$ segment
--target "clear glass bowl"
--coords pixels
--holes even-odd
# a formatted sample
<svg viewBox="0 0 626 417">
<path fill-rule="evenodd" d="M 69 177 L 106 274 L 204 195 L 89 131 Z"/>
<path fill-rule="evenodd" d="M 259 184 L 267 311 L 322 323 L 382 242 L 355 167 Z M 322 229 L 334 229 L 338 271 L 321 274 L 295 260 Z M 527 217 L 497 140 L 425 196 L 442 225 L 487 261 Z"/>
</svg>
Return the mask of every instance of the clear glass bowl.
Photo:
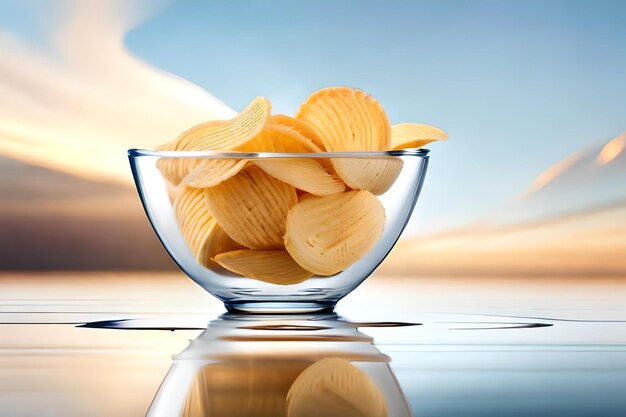
<svg viewBox="0 0 626 417">
<path fill-rule="evenodd" d="M 311 153 L 303 154 L 277 153 L 252 153 L 205 151 L 197 152 L 159 151 L 131 149 L 128 154 L 136 186 L 147 215 L 162 244 L 179 267 L 194 281 L 210 293 L 221 300 L 230 311 L 240 311 L 264 313 L 273 312 L 306 312 L 332 309 L 336 303 L 363 282 L 387 256 L 400 236 L 408 221 L 418 198 L 424 179 L 428 163 L 428 149 L 411 149 L 398 151 L 376 152 Z M 385 211 L 386 218 L 382 235 L 361 258 L 342 271 L 331 276 L 314 276 L 301 282 L 290 285 L 278 285 L 234 274 L 216 264 L 206 266 L 197 262 L 181 233 L 172 201 L 172 187 L 163 176 L 157 164 L 164 159 L 194 160 L 217 159 L 226 161 L 245 160 L 250 163 L 262 159 L 286 160 L 295 158 L 305 160 L 314 159 L 324 164 L 342 165 L 367 164 L 377 160 L 388 161 L 396 167 L 396 179 L 385 192 L 377 196 Z"/>
</svg>

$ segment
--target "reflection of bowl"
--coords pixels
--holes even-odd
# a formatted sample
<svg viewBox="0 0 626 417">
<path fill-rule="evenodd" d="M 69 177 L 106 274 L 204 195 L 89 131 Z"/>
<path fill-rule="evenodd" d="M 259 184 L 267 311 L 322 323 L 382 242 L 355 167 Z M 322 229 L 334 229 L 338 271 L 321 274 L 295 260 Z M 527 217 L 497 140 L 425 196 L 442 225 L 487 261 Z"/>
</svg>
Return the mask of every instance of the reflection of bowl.
<svg viewBox="0 0 626 417">
<path fill-rule="evenodd" d="M 297 380 L 308 369 L 324 360 L 347 361 L 369 380 L 385 405 L 386 415 L 390 417 L 407 417 L 411 415 L 402 391 L 389 365 L 389 358 L 377 349 L 372 338 L 359 331 L 356 324 L 345 321 L 332 314 L 322 315 L 245 315 L 227 314 L 210 323 L 209 327 L 182 352 L 174 357 L 172 366 L 160 387 L 147 414 L 152 417 L 227 415 L 248 416 L 289 416 L 302 415 L 289 410 L 289 392 L 293 392 Z M 319 402 L 320 411 L 328 411 L 317 415 L 380 415 L 360 412 L 363 406 L 376 401 L 371 392 L 359 390 L 358 381 L 351 380 L 344 387 L 350 393 L 337 397 L 330 395 L 331 403 Z M 351 413 L 333 413 L 335 398 L 341 398 Z M 351 399 L 356 407 L 349 407 Z"/>
<path fill-rule="evenodd" d="M 262 312 L 278 311 L 289 312 L 313 311 L 331 308 L 342 298 L 364 281 L 385 258 L 401 234 L 411 214 L 419 194 L 425 176 L 428 160 L 428 150 L 411 150 L 380 152 L 356 152 L 307 154 L 216 152 L 180 152 L 137 150 L 129 150 L 129 157 L 137 188 L 148 217 L 159 238 L 173 259 L 188 276 L 209 292 L 224 302 L 227 308 L 234 310 Z M 331 276 L 314 275 L 305 279 L 294 279 L 285 286 L 232 273 L 210 260 L 212 255 L 205 256 L 208 260 L 203 264 L 198 262 L 198 252 L 188 246 L 188 241 L 181 233 L 173 203 L 173 195 L 181 189 L 174 189 L 163 177 L 159 168 L 165 162 L 195 163 L 216 160 L 231 164 L 238 161 L 254 164 L 259 161 L 317 161 L 326 166 L 348 168 L 355 172 L 364 167 L 383 166 L 385 175 L 393 178 L 382 187 L 377 185 L 376 197 L 384 209 L 384 227 L 376 239 L 366 244 L 341 246 L 343 241 L 334 248 L 335 253 L 358 253 L 358 257 Z M 349 220 L 359 224 L 355 214 Z M 308 197 L 297 192 L 301 201 Z"/>
</svg>

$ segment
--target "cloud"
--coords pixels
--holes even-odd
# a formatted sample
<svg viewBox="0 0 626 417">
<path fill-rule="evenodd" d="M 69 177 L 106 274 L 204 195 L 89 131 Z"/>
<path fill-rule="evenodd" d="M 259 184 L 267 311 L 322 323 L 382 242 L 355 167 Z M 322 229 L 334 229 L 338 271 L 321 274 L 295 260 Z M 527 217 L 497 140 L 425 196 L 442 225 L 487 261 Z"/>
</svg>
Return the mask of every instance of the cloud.
<svg viewBox="0 0 626 417">
<path fill-rule="evenodd" d="M 626 132 L 606 144 L 582 150 L 545 170 L 523 195 L 496 211 L 484 216 L 484 220 L 460 228 L 404 242 L 395 252 L 389 264 L 394 272 L 419 271 L 425 274 L 442 273 L 474 275 L 494 274 L 499 275 L 515 274 L 534 275 L 575 274 L 592 275 L 623 275 L 626 271 L 626 200 L 626 154 L 623 150 L 626 137 Z"/>
<path fill-rule="evenodd" d="M 0 154 L 29 163 L 89 178 L 122 181 L 131 181 L 125 151 L 133 146 L 151 148 L 172 139 L 190 126 L 207 120 L 227 118 L 233 115 L 233 111 L 209 93 L 188 81 L 150 66 L 128 52 L 123 43 L 124 35 L 147 16 L 147 10 L 134 10 L 132 1 L 77 1 L 66 3 L 50 30 L 51 47 L 47 51 L 25 43 L 7 33 L 0 33 L 0 95 L 4 98 L 0 102 Z"/>
</svg>

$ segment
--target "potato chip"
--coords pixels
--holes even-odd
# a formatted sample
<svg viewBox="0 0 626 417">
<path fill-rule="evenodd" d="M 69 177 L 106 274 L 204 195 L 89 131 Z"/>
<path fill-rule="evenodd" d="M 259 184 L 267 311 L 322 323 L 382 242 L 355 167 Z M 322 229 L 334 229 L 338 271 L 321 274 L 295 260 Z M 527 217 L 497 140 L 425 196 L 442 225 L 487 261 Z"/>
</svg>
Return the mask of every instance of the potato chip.
<svg viewBox="0 0 626 417">
<path fill-rule="evenodd" d="M 290 210 L 286 223 L 285 247 L 294 260 L 305 269 L 319 275 L 332 275 L 344 270 L 364 256 L 373 246 L 382 234 L 385 223 L 385 214 L 384 207 L 373 194 L 367 191 L 351 191 L 322 197 L 309 197 L 300 202 Z"/>
<path fill-rule="evenodd" d="M 189 158 L 171 158 L 163 157 L 158 160 L 156 164 L 162 175 L 168 182 L 176 186 L 180 184 L 185 176 L 201 161 L 196 158 L 191 159 Z"/>
<path fill-rule="evenodd" d="M 336 416 L 385 417 L 388 411 L 384 396 L 380 389 L 366 373 L 345 359 L 335 357 L 322 359 L 307 368 L 296 378 L 287 395 L 287 417 Z"/>
<path fill-rule="evenodd" d="M 298 189 L 320 196 L 333 194 L 345 191 L 345 184 L 339 179 L 328 173 L 320 163 L 312 159 L 294 158 L 277 159 L 273 158 L 254 159 L 253 163 L 275 178 L 287 183 Z"/>
<path fill-rule="evenodd" d="M 400 158 L 389 157 L 369 158 L 350 158 L 334 159 L 333 162 L 337 173 L 345 182 L 350 188 L 369 191 L 375 195 L 379 195 L 384 193 L 389 190 L 399 176 L 403 166 L 403 162 Z"/>
<path fill-rule="evenodd" d="M 215 256 L 223 253 L 241 249 L 244 249 L 244 246 L 239 244 L 230 238 L 226 232 L 220 227 L 213 218 L 215 224 L 201 246 L 200 250 L 200 254 L 198 258 L 199 263 L 205 266 L 209 266 Z"/>
<path fill-rule="evenodd" d="M 238 151 L 247 152 L 310 153 L 320 152 L 320 149 L 310 140 L 291 127 L 278 125 L 268 125 L 262 130 L 260 134 L 256 136 L 251 140 L 237 148 Z"/>
<path fill-rule="evenodd" d="M 418 148 L 435 141 L 443 141 L 447 140 L 448 136 L 444 131 L 436 127 L 421 124 L 409 123 L 402 123 L 391 126 L 391 149 L 395 150 L 411 148 Z"/>
<path fill-rule="evenodd" d="M 269 120 L 271 108 L 269 101 L 263 97 L 257 97 L 239 114 L 229 121 L 223 122 L 210 122 L 202 124 L 190 129 L 177 139 L 177 149 L 182 150 L 233 150 L 243 145 L 258 135 L 266 125 Z"/>
<path fill-rule="evenodd" d="M 305 121 L 282 114 L 279 114 L 270 116 L 270 124 L 286 126 L 293 129 L 314 143 L 321 151 L 325 150 L 323 141 L 320 135 L 312 125 Z"/>
<path fill-rule="evenodd" d="M 203 188 L 212 187 L 230 178 L 235 175 L 245 167 L 248 161 L 241 159 L 215 159 L 205 158 L 181 181 L 190 187 Z"/>
<path fill-rule="evenodd" d="M 187 130 L 177 137 L 171 144 L 170 150 L 183 151 L 187 151 L 198 150 L 194 142 L 197 138 L 204 138 L 206 133 L 225 125 L 229 121 L 217 120 L 211 120 L 197 125 Z"/>
<path fill-rule="evenodd" d="M 261 250 L 266 249 L 280 249 L 284 248 L 283 237 L 285 230 L 285 220 L 288 212 L 298 202 L 295 188 L 272 177 L 256 166 L 249 166 L 237 175 L 213 187 L 204 189 L 207 206 L 210 213 L 229 236 L 237 242 L 251 249 Z"/>
<path fill-rule="evenodd" d="M 234 150 L 259 135 L 269 120 L 271 108 L 269 101 L 262 97 L 257 97 L 238 115 L 228 121 L 209 121 L 193 127 L 182 134 L 172 143 L 164 145 L 168 150 L 183 151 L 224 150 Z M 173 184 L 178 185 L 199 163 L 200 159 L 180 158 L 162 158 L 157 162 L 157 166 L 161 171 L 163 176 Z"/>
<path fill-rule="evenodd" d="M 197 260 L 203 257 L 203 246 L 205 241 L 217 225 L 217 223 L 211 216 L 206 206 L 204 199 L 204 194 L 202 190 L 189 187 L 182 187 L 175 200 L 173 205 L 180 227 L 181 232 L 186 241 L 188 246 L 194 257 Z"/>
<path fill-rule="evenodd" d="M 253 251 L 255 250 L 237 250 L 223 253 L 214 257 L 214 261 L 223 267 L 237 274 L 274 284 L 283 285 L 289 285 L 298 283 L 310 278 L 313 274 L 297 264 L 285 250 Z"/>
<path fill-rule="evenodd" d="M 326 150 L 331 152 L 340 151 L 370 151 L 387 150 L 390 146 L 390 126 L 385 112 L 376 100 L 362 91 L 346 87 L 334 87 L 320 90 L 310 96 L 299 108 L 296 117 L 312 125 L 320 134 Z"/>
<path fill-rule="evenodd" d="M 212 218 L 207 209 L 203 190 L 189 187 L 178 187 L 179 191 L 174 202 L 174 208 L 178 219 L 181 232 L 189 248 L 197 262 L 205 266 L 209 265 L 211 258 L 218 254 L 243 248 L 243 247 L 235 242 L 221 229 L 216 220 Z"/>
<path fill-rule="evenodd" d="M 311 95 L 298 111 L 297 117 L 308 122 L 320 132 L 326 151 L 377 151 L 388 150 L 390 146 L 390 127 L 386 114 L 378 102 L 372 97 L 359 90 L 344 87 L 323 89 Z M 399 167 L 389 160 L 379 160 L 373 163 L 367 163 L 363 161 L 346 159 L 332 159 L 332 164 L 337 175 L 349 186 L 354 189 L 362 189 L 378 194 L 385 192 L 399 174 Z"/>
</svg>

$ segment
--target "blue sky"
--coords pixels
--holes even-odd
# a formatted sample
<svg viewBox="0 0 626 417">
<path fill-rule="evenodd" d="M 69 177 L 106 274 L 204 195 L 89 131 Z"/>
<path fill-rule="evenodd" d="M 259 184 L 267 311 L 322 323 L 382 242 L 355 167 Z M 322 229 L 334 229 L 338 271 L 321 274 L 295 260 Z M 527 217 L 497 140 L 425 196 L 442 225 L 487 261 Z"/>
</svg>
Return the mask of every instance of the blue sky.
<svg viewBox="0 0 626 417">
<path fill-rule="evenodd" d="M 416 228 L 461 223 L 501 205 L 524 190 L 535 176 L 548 166 L 583 147 L 608 141 L 626 128 L 626 1 L 509 1 L 503 0 L 445 1 L 226 1 L 171 1 L 128 35 L 125 43 L 137 55 L 156 66 L 179 75 L 205 88 L 237 111 L 256 95 L 265 95 L 273 102 L 275 111 L 292 113 L 311 91 L 330 85 L 349 85 L 362 88 L 377 97 L 385 107 L 392 122 L 417 122 L 437 125 L 449 133 L 451 141 L 432 145 L 431 167 L 417 211 Z M 54 3 L 41 1 L 21 3 L 0 0 L 0 28 L 41 44 L 46 43 L 45 18 L 54 18 Z M 32 13 L 38 7 L 51 13 Z"/>
</svg>

